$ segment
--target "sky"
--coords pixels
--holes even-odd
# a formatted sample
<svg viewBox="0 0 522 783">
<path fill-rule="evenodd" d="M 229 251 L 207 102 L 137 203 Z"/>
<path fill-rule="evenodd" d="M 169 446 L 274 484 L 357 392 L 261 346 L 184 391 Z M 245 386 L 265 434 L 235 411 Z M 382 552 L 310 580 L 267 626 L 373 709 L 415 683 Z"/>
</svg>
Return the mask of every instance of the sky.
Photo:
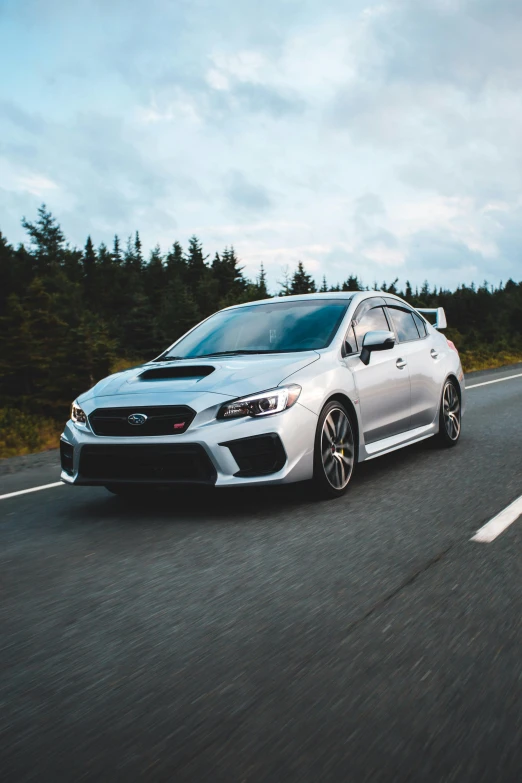
<svg viewBox="0 0 522 783">
<path fill-rule="evenodd" d="M 522 5 L 520 0 L 267 0 L 13 0 L 0 0 L 0 229 L 12 244 L 25 240 L 20 217 L 35 218 L 38 206 L 45 201 L 74 245 L 83 246 L 87 236 L 110 245 L 115 232 L 124 238 L 138 229 L 147 251 L 158 242 L 164 253 L 176 239 L 184 245 L 193 233 L 200 237 L 208 254 L 233 243 L 248 276 L 255 278 L 263 262 L 271 290 L 301 260 L 319 283 L 324 274 L 331 285 L 355 274 L 370 286 L 394 279 L 454 288 L 461 283 L 522 280 Z"/>
</svg>

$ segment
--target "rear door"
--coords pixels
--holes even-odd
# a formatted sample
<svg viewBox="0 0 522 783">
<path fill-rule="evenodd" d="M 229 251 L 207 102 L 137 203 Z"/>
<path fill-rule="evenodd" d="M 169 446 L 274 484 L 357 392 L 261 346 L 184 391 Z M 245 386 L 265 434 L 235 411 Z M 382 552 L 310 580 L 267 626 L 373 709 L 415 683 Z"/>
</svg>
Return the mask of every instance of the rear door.
<svg viewBox="0 0 522 783">
<path fill-rule="evenodd" d="M 439 406 L 444 370 L 434 340 L 426 328 L 425 323 L 421 316 L 397 300 L 387 299 L 386 306 L 387 314 L 393 325 L 401 353 L 408 364 L 411 387 L 411 419 L 410 428 L 413 429 L 431 424 L 437 415 Z"/>
<path fill-rule="evenodd" d="M 364 335 L 369 331 L 383 330 L 394 331 L 385 314 L 384 299 L 380 297 L 372 297 L 363 301 L 355 313 L 346 338 L 348 344 L 352 350 L 353 356 L 349 354 L 345 359 L 347 365 L 354 374 L 358 395 L 365 442 L 367 444 L 402 433 L 410 428 L 410 385 L 409 372 L 398 345 L 390 350 L 372 353 L 368 366 L 362 363 L 359 356 Z"/>
</svg>

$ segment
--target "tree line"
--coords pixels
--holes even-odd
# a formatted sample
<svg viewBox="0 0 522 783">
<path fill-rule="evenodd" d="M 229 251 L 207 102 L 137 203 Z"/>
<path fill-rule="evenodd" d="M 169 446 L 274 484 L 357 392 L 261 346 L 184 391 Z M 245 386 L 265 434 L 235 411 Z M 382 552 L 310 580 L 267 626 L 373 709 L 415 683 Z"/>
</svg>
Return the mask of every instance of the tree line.
<svg viewBox="0 0 522 783">
<path fill-rule="evenodd" d="M 102 244 L 96 248 L 89 236 L 83 250 L 70 246 L 54 216 L 42 205 L 34 222 L 25 219 L 21 222 L 28 235 L 28 243 L 12 246 L 0 232 L 0 406 L 63 420 L 72 399 L 117 367 L 153 358 L 194 324 L 224 306 L 270 297 L 262 264 L 256 280 L 247 279 L 233 246 L 209 256 L 196 236 L 191 237 L 185 249 L 177 240 L 165 254 L 156 246 L 145 259 L 138 231 L 123 244 L 116 235 L 111 248 Z M 372 288 L 399 294 L 416 307 L 445 307 L 450 327 L 447 333 L 463 351 L 494 354 L 502 351 L 522 354 L 522 283 L 511 280 L 498 286 L 460 285 L 454 292 L 426 284 L 414 291 L 408 281 L 400 291 L 397 280 L 390 284 L 372 284 Z M 317 292 L 366 290 L 359 275 L 349 274 L 344 282 L 330 286 L 324 276 L 318 286 L 301 261 L 293 272 L 284 271 L 277 295 L 303 294 Z"/>
</svg>

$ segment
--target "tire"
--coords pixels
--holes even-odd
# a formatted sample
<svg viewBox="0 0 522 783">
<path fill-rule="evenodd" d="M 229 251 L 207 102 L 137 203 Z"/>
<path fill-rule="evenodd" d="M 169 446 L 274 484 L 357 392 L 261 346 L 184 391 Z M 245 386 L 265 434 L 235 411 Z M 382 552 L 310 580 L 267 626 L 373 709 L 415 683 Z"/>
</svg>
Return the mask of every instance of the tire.
<svg viewBox="0 0 522 783">
<path fill-rule="evenodd" d="M 452 379 L 448 379 L 444 385 L 441 400 L 439 419 L 439 428 L 438 439 L 439 445 L 446 448 L 456 446 L 459 440 L 461 432 L 461 401 L 459 392 L 456 382 Z"/>
<path fill-rule="evenodd" d="M 314 444 L 314 471 L 313 482 L 316 495 L 324 499 L 331 499 L 341 497 L 347 489 L 352 476 L 356 460 L 356 447 L 355 428 L 349 413 L 341 402 L 334 400 L 325 405 L 319 417 Z"/>
</svg>

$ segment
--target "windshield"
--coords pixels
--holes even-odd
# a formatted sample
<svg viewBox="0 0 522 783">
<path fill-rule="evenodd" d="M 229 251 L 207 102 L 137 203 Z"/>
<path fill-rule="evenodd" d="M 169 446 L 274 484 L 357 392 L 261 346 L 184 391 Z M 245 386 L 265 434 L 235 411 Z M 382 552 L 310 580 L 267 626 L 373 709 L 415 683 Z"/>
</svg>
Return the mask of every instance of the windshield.
<svg viewBox="0 0 522 783">
<path fill-rule="evenodd" d="M 324 348 L 330 344 L 351 301 L 347 298 L 342 300 L 283 301 L 235 308 L 218 312 L 198 326 L 161 358 L 194 358 L 218 354 L 239 353 L 275 353 L 304 351 Z"/>
</svg>

